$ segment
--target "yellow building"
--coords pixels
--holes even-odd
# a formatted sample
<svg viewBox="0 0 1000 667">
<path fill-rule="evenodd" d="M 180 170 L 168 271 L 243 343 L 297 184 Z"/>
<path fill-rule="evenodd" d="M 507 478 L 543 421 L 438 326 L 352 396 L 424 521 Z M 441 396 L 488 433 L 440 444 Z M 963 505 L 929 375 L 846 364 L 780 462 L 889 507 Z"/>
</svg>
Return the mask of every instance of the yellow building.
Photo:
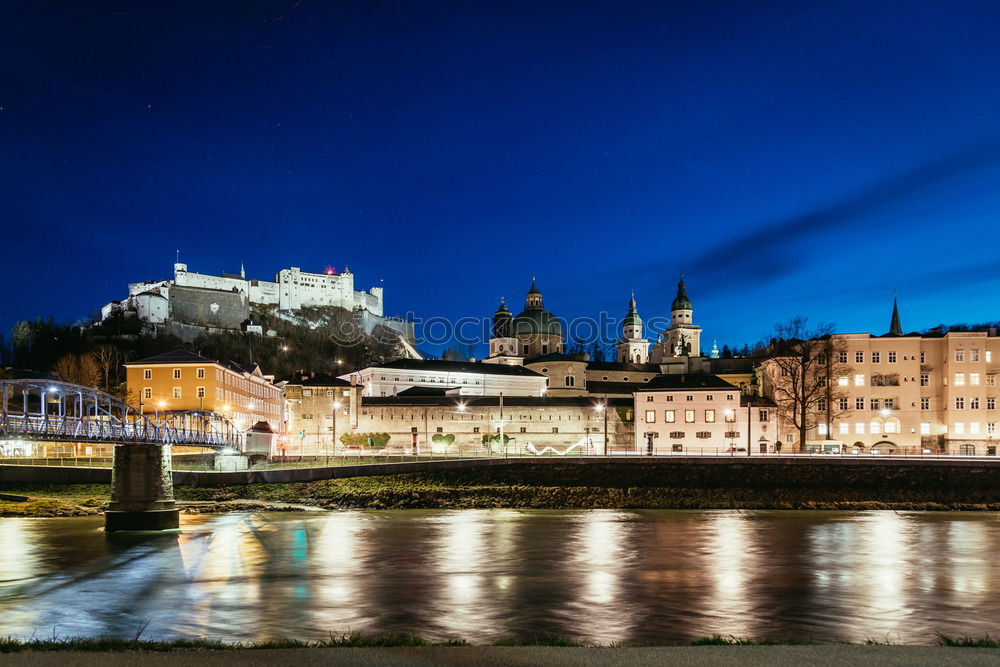
<svg viewBox="0 0 1000 667">
<path fill-rule="evenodd" d="M 277 433 L 283 431 L 283 398 L 281 389 L 273 384 L 273 376 L 264 375 L 256 364 L 241 365 L 234 362 L 218 362 L 185 350 L 177 350 L 125 364 L 127 387 L 135 404 L 146 413 L 154 411 L 201 410 L 214 412 L 231 420 L 237 428 L 247 429 L 260 421 L 268 422 Z"/>
</svg>

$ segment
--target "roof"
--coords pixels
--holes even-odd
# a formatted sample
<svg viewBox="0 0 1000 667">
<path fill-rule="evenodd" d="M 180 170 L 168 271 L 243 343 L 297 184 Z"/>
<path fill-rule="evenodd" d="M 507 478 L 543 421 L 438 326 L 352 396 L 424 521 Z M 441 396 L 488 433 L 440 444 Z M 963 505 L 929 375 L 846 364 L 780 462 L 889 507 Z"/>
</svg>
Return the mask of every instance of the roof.
<svg viewBox="0 0 1000 667">
<path fill-rule="evenodd" d="M 435 360 L 398 359 L 393 361 L 380 364 L 374 364 L 368 368 L 376 368 L 408 370 L 441 371 L 445 372 L 496 375 L 514 375 L 530 377 L 544 377 L 544 375 L 519 365 L 495 364 L 490 364 L 479 362 L 471 362 Z"/>
<path fill-rule="evenodd" d="M 445 396 L 452 392 L 460 391 L 461 387 L 429 387 L 413 386 L 396 393 L 397 396 Z"/>
<path fill-rule="evenodd" d="M 651 383 L 639 381 L 640 382 L 621 382 L 599 381 L 588 381 L 586 384 L 587 391 L 592 394 L 619 394 L 631 396 L 635 392 L 643 389 Z"/>
<path fill-rule="evenodd" d="M 640 364 L 626 362 L 591 361 L 586 368 L 589 370 L 623 371 L 645 373 L 660 373 L 660 369 L 659 364 L 648 363 Z"/>
<path fill-rule="evenodd" d="M 702 390 L 725 389 L 737 390 L 737 387 L 713 374 L 699 373 L 695 374 L 661 375 L 655 378 L 637 389 L 637 391 L 676 390 Z"/>
<path fill-rule="evenodd" d="M 499 407 L 499 397 L 493 396 L 482 397 L 462 396 L 407 396 L 400 395 L 385 397 L 362 397 L 362 407 L 413 405 L 414 406 L 442 406 L 456 409 L 460 402 L 467 407 Z M 604 399 L 596 400 L 591 396 L 555 397 L 505 397 L 503 401 L 505 409 L 520 407 L 593 407 Z M 606 398 L 609 406 L 633 406 L 633 398 L 629 396 L 620 398 L 612 397 Z"/>
<path fill-rule="evenodd" d="M 678 285 L 677 294 L 672 304 L 672 311 L 681 310 L 692 310 L 693 308 L 692 304 L 686 293 L 686 287 L 682 273 Z"/>
<path fill-rule="evenodd" d="M 156 355 L 135 361 L 126 362 L 125 366 L 136 365 L 171 364 L 198 363 L 208 363 L 213 364 L 218 362 L 181 348 L 173 351 Z"/>
<path fill-rule="evenodd" d="M 576 356 L 557 352 L 547 354 L 534 358 L 524 363 L 528 364 L 563 362 L 587 363 L 587 361 Z"/>
<path fill-rule="evenodd" d="M 562 325 L 554 315 L 544 309 L 530 306 L 520 313 L 513 321 L 513 330 L 515 334 L 529 335 L 534 334 L 542 334 L 562 337 Z"/>
<path fill-rule="evenodd" d="M 284 379 L 283 382 L 289 385 L 309 387 L 352 386 L 351 383 L 338 377 L 323 373 L 309 374 L 297 374 Z"/>
</svg>

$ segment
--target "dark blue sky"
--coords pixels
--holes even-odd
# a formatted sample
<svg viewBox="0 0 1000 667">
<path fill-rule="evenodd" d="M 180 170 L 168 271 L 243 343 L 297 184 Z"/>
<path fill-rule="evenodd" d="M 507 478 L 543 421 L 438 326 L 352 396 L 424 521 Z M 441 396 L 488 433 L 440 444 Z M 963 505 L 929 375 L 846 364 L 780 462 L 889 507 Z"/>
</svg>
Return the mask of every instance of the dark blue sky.
<svg viewBox="0 0 1000 667">
<path fill-rule="evenodd" d="M 6 2 L 0 8 L 0 192 L 3 206 L 3 305 L 0 329 L 40 314 L 71 321 L 125 294 L 127 282 L 169 277 L 176 248 L 192 270 L 215 273 L 240 269 L 262 279 L 291 264 L 310 271 L 349 265 L 362 287 L 384 281 L 388 312 L 451 317 L 492 314 L 500 294 L 519 309 L 533 272 L 556 315 L 623 314 L 632 287 L 645 317 L 667 314 L 679 270 L 685 272 L 706 343 L 755 340 L 792 314 L 836 323 L 841 331 L 885 331 L 895 288 L 908 331 L 950 322 L 998 319 L 1000 176 L 1000 4 L 993 2 L 523 2 L 242 2 Z"/>
</svg>

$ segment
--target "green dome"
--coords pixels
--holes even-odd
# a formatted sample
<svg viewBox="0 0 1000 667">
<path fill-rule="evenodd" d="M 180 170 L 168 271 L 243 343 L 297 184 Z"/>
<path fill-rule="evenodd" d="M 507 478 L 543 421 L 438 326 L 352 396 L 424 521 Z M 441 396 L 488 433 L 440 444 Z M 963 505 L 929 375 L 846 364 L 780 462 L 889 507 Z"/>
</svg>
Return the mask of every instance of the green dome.
<svg viewBox="0 0 1000 667">
<path fill-rule="evenodd" d="M 512 314 L 508 309 L 502 299 L 500 305 L 493 318 L 493 337 L 498 338 L 504 338 L 509 337 L 512 318 Z"/>
<path fill-rule="evenodd" d="M 527 309 L 518 315 L 513 322 L 513 334 L 518 335 L 542 334 L 562 337 L 562 329 L 561 324 L 555 316 L 544 309 L 531 309 Z"/>
<path fill-rule="evenodd" d="M 686 286 L 682 274 L 678 284 L 677 295 L 674 300 L 671 308 L 673 311 L 682 310 L 693 310 L 693 305 L 686 293 Z"/>
<path fill-rule="evenodd" d="M 642 321 L 637 312 L 637 305 L 633 295 L 629 303 L 629 310 L 623 321 L 623 327 L 631 324 L 635 326 L 641 326 Z"/>
</svg>

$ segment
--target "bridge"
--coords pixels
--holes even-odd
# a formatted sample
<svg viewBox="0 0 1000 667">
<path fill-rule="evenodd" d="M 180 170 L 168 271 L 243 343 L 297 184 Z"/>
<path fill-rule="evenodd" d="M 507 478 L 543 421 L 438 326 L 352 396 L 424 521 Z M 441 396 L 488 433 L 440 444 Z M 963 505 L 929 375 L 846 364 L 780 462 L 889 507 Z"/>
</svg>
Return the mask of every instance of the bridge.
<svg viewBox="0 0 1000 667">
<path fill-rule="evenodd" d="M 96 389 L 63 382 L 38 380 L 1 380 L 2 409 L 0 416 L 0 437 L 52 441 L 124 444 L 178 445 L 244 451 L 245 434 L 224 417 L 208 411 L 153 411 L 148 414 L 111 395 Z"/>
</svg>

